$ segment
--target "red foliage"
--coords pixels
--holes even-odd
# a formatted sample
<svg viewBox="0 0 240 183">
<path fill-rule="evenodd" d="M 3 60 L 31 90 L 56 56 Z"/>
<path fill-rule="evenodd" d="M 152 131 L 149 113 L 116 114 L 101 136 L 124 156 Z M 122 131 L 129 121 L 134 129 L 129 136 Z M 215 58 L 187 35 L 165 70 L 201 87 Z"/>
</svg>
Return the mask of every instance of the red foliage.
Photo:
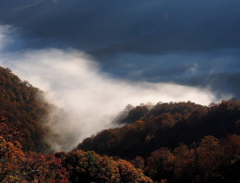
<svg viewBox="0 0 240 183">
<path fill-rule="evenodd" d="M 31 152 L 25 156 L 25 159 L 20 166 L 21 172 L 25 172 L 22 174 L 22 178 L 30 182 L 52 182 L 67 183 L 68 181 L 69 174 L 66 170 L 62 165 L 61 159 L 54 157 L 56 156 L 51 155 L 47 155 L 45 156 L 41 154 L 38 154 Z"/>
<path fill-rule="evenodd" d="M 12 123 L 14 122 L 8 122 L 8 119 L 4 116 L 4 112 L 2 111 L 0 111 L 0 120 L 1 118 L 0 127 L 0 136 L 4 137 L 7 140 L 12 142 L 17 141 L 21 142 L 23 140 L 22 135 L 23 137 L 23 131 L 21 127 L 21 124 L 18 122 Z"/>
</svg>

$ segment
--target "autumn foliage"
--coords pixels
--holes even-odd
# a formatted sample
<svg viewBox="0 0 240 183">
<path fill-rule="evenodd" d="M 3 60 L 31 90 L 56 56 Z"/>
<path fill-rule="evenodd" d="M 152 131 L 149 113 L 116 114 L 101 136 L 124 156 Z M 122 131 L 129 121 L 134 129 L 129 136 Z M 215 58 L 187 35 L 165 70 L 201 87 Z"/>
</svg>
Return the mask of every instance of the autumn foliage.
<svg viewBox="0 0 240 183">
<path fill-rule="evenodd" d="M 33 87 L 27 81 L 22 81 L 16 76 L 11 73 L 10 69 L 0 68 L 0 182 L 8 183 L 10 182 L 65 183 L 69 182 L 76 183 L 80 182 L 85 183 L 97 182 L 108 183 L 151 183 L 155 182 L 162 183 L 210 183 L 214 182 L 225 183 L 234 183 L 240 181 L 240 102 L 234 99 L 216 104 L 212 103 L 208 106 L 202 106 L 191 102 L 169 103 L 159 103 L 155 105 L 128 106 L 128 110 L 124 112 L 113 121 L 119 124 L 129 123 L 120 128 L 106 129 L 86 139 L 70 152 L 63 151 L 52 153 L 51 144 L 47 138 L 55 138 L 55 142 L 61 142 L 61 134 L 56 134 L 48 124 L 50 119 L 49 112 L 52 108 L 45 100 L 41 91 Z"/>
<path fill-rule="evenodd" d="M 85 152 L 80 150 L 76 151 L 72 151 L 68 153 L 62 152 L 58 152 L 54 154 L 56 157 L 62 159 L 63 165 L 68 171 L 70 175 L 70 182 L 81 182 L 85 183 L 90 182 L 104 182 L 108 183 L 113 182 L 119 183 L 124 182 L 132 182 L 141 183 L 145 182 L 151 183 L 152 181 L 151 179 L 144 175 L 140 169 L 136 169 L 132 164 L 125 160 L 120 159 L 116 161 L 113 160 L 113 158 L 106 156 L 101 156 L 92 151 Z"/>
<path fill-rule="evenodd" d="M 183 144 L 172 151 L 170 149 L 162 148 L 153 152 L 147 159 L 147 166 L 145 170 L 146 175 L 148 175 L 154 180 L 161 182 L 162 180 L 166 180 L 169 182 L 222 182 L 226 183 L 229 182 L 233 182 L 240 179 L 240 177 L 237 172 L 239 169 L 240 136 L 236 135 L 231 135 L 224 139 L 220 140 L 212 136 L 205 136 L 200 142 L 199 146 L 191 148 Z"/>
<path fill-rule="evenodd" d="M 23 151 L 36 151 L 44 153 L 52 151 L 51 143 L 47 140 L 47 136 L 57 139 L 58 135 L 50 128 L 48 124 L 50 116 L 49 114 L 50 106 L 45 100 L 43 92 L 37 88 L 33 87 L 29 82 L 20 80 L 17 76 L 12 73 L 10 69 L 7 69 L 0 67 L 0 111 L 4 114 L 4 118 L 0 119 L 3 123 L 6 118 L 13 123 L 17 124 L 18 127 L 21 127 L 21 133 L 23 133 L 22 140 Z M 9 131 L 1 130 L 5 133 L 14 134 Z"/>
<path fill-rule="evenodd" d="M 148 157 L 151 152 L 162 147 L 167 147 L 171 149 L 178 147 L 179 143 L 183 143 L 189 145 L 194 142 L 199 143 L 204 136 L 211 135 L 217 138 L 226 138 L 228 134 L 240 134 L 240 112 L 240 102 L 234 99 L 227 101 L 223 101 L 219 104 L 211 104 L 209 107 L 197 105 L 191 102 L 169 103 L 160 103 L 150 108 L 148 106 L 148 111 L 143 113 L 141 118 L 130 124 L 127 124 L 120 128 L 110 129 L 103 130 L 94 136 L 84 139 L 77 147 L 77 149 L 88 150 L 93 150 L 100 154 L 105 154 L 111 156 L 118 156 L 122 158 L 131 159 L 135 158 L 137 155 L 143 157 L 144 159 Z M 129 111 L 129 115 L 133 115 L 134 112 Z"/>
</svg>

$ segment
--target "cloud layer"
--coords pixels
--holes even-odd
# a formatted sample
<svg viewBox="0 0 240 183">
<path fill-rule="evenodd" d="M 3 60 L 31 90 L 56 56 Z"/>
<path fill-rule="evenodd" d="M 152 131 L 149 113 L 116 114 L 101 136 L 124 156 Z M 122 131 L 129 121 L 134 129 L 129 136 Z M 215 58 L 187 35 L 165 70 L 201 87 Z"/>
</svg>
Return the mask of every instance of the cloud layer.
<svg viewBox="0 0 240 183">
<path fill-rule="evenodd" d="M 189 53 L 189 52 L 165 54 L 154 54 L 150 55 L 146 54 L 128 53 L 120 53 L 112 56 L 112 57 L 103 59 L 102 68 L 105 72 L 111 73 L 113 75 L 120 77 L 131 78 L 137 80 L 145 79 L 146 80 L 155 82 L 162 81 L 171 81 L 178 78 L 189 78 L 202 75 L 208 75 L 214 73 L 230 73 L 234 74 L 239 72 L 240 62 L 240 48 L 234 49 L 218 49 L 213 51 L 205 52 L 201 52 Z"/>
<path fill-rule="evenodd" d="M 83 50 L 91 50 L 103 48 L 113 45 L 119 45 L 117 50 L 128 51 L 134 51 L 140 53 L 159 53 L 163 51 L 190 50 L 208 50 L 213 48 L 228 47 L 239 45 L 239 33 L 240 28 L 239 24 L 240 16 L 238 8 L 240 4 L 239 0 L 203 0 L 199 1 L 187 0 L 170 0 L 152 0 L 148 1 L 144 0 L 103 0 L 99 1 L 95 0 L 68 0 L 60 0 L 55 3 L 51 0 L 9 0 L 0 2 L 0 22 L 22 28 L 22 34 L 26 38 L 33 37 L 42 39 L 45 46 L 49 44 L 48 38 L 54 39 L 54 44 L 60 43 Z M 29 48 L 34 45 L 28 45 Z"/>
<path fill-rule="evenodd" d="M 72 147 L 81 140 L 105 128 L 113 127 L 111 122 L 116 116 L 127 104 L 138 105 L 144 103 L 150 102 L 154 104 L 160 101 L 165 102 L 174 101 L 192 101 L 200 104 L 207 105 L 211 102 L 218 102 L 220 98 L 216 98 L 209 90 L 166 83 L 153 83 L 136 81 L 136 82 L 113 78 L 109 75 L 101 71 L 101 66 L 89 56 L 82 52 L 73 49 L 63 50 L 51 48 L 47 49 L 35 50 L 25 50 L 14 52 L 0 52 L 0 65 L 4 67 L 8 67 L 23 80 L 29 81 L 33 86 L 38 87 L 42 90 L 46 91 L 48 99 L 53 103 L 62 108 L 70 117 L 70 121 L 64 121 L 68 127 L 71 127 L 78 136 L 78 141 L 70 145 Z M 11 40 L 7 35 L 2 33 L 1 35 L 6 41 Z"/>
</svg>

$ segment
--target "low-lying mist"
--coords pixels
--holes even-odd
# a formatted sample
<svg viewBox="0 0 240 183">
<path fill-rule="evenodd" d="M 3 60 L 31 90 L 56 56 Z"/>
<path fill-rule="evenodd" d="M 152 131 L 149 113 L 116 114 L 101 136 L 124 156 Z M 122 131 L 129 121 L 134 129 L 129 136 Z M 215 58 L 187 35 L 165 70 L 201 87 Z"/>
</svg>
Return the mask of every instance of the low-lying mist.
<svg viewBox="0 0 240 183">
<path fill-rule="evenodd" d="M 62 121 L 63 125 L 73 130 L 78 137 L 78 140 L 69 145 L 69 149 L 85 138 L 105 128 L 109 128 L 114 127 L 111 122 L 116 116 L 128 104 L 137 105 L 148 102 L 155 103 L 160 101 L 164 102 L 175 101 L 192 101 L 200 104 L 207 105 L 211 102 L 219 102 L 215 95 L 206 89 L 201 89 L 167 83 L 130 82 L 125 80 L 113 79 L 106 74 L 99 71 L 99 65 L 86 55 L 84 53 L 73 50 L 64 51 L 56 49 L 48 49 L 46 50 L 35 50 L 27 51 L 22 53 L 2 54 L 0 64 L 4 67 L 8 67 L 23 80 L 29 81 L 32 85 L 37 87 L 46 92 L 48 101 L 54 104 L 61 108 L 63 108 L 70 118 L 68 121 Z M 54 129 L 60 132 L 64 129 Z"/>
<path fill-rule="evenodd" d="M 230 98 L 231 96 L 224 96 L 220 99 L 218 98 L 206 88 L 204 89 L 184 86 L 168 83 L 156 83 L 131 81 L 113 78 L 109 75 L 101 71 L 100 65 L 89 56 L 82 52 L 73 49 L 63 50 L 51 48 L 53 49 L 29 50 L 24 50 L 12 52 L 4 52 L 0 50 L 0 65 L 9 68 L 23 80 L 26 80 L 35 87 L 37 87 L 45 92 L 47 100 L 65 111 L 67 117 L 62 119 L 61 124 L 57 127 L 53 125 L 53 129 L 60 134 L 67 130 L 76 137 L 71 140 L 68 144 L 68 151 L 83 139 L 104 129 L 116 127 L 112 121 L 128 104 L 135 106 L 141 103 L 146 103 L 150 102 L 154 104 L 160 101 L 164 102 L 190 101 L 200 104 L 207 105 L 212 102 L 217 102 L 224 98 Z M 5 42 L 7 43 L 11 41 L 6 35 L 0 32 L 0 41 L 5 40 L 0 44 L 3 48 Z M 60 110 L 51 112 L 57 115 Z M 56 150 L 61 150 L 62 147 L 56 147 Z"/>
</svg>

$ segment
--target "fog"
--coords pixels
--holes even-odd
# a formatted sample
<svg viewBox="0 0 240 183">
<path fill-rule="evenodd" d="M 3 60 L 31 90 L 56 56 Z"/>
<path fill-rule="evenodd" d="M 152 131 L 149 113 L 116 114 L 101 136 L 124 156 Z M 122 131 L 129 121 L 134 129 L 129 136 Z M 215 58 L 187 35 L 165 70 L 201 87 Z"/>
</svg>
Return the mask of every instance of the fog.
<svg viewBox="0 0 240 183">
<path fill-rule="evenodd" d="M 90 56 L 83 52 L 69 48 L 64 50 L 53 48 L 45 49 L 28 49 L 16 51 L 0 51 L 0 65 L 9 68 L 23 80 L 26 80 L 34 86 L 39 88 L 44 91 L 49 102 L 63 109 L 70 118 L 66 121 L 62 121 L 62 125 L 63 129 L 53 129 L 59 132 L 63 131 L 65 127 L 72 130 L 77 136 L 77 140 L 69 143 L 68 149 L 72 148 L 83 139 L 104 129 L 113 127 L 112 120 L 129 104 L 134 106 L 150 102 L 154 104 L 160 101 L 165 102 L 191 101 L 199 104 L 206 105 L 212 102 L 218 102 L 222 99 L 227 99 L 231 97 L 231 94 L 225 96 L 217 97 L 207 88 L 202 88 L 183 86 L 175 84 L 157 82 L 153 83 L 144 81 L 131 81 L 126 79 L 116 78 L 101 70 L 101 66 Z M 4 50 L 4 45 L 13 42 L 12 37 L 7 34 L 8 26 L 1 26 L 0 38 L 2 50 Z M 60 146 L 55 150 L 61 150 Z"/>
</svg>

